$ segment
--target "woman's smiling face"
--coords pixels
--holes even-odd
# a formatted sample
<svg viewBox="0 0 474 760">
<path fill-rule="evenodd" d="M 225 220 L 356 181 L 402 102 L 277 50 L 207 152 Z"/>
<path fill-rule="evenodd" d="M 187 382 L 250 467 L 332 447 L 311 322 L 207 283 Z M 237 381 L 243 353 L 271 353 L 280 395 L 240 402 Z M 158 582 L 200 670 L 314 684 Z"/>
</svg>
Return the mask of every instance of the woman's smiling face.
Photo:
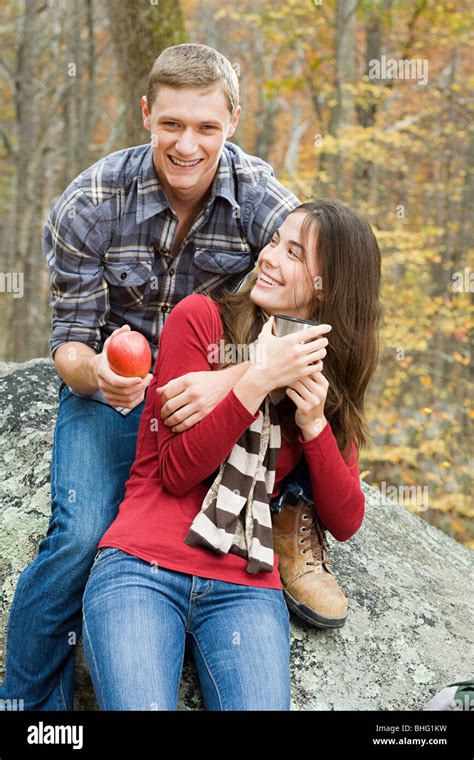
<svg viewBox="0 0 474 760">
<path fill-rule="evenodd" d="M 301 240 L 301 230 L 306 214 L 306 212 L 291 212 L 266 247 L 261 251 L 257 263 L 258 278 L 250 293 L 251 300 L 270 314 L 281 314 L 303 318 L 311 318 L 314 301 L 315 279 L 318 275 L 316 257 L 317 235 L 314 228 L 310 229 L 305 249 Z M 309 281 L 307 267 L 312 277 Z"/>
</svg>

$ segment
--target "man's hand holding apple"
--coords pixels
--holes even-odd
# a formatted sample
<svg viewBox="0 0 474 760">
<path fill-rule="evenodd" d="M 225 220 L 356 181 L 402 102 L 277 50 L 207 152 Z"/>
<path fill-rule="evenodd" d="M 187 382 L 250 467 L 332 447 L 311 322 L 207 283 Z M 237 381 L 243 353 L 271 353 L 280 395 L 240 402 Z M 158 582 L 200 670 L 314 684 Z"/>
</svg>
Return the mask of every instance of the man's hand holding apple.
<svg viewBox="0 0 474 760">
<path fill-rule="evenodd" d="M 107 350 L 113 337 L 117 334 L 131 329 L 129 325 L 124 325 L 114 331 L 105 342 L 101 353 L 97 354 L 94 360 L 94 368 L 97 379 L 98 386 L 106 399 L 111 405 L 120 407 L 133 409 L 143 401 L 146 388 L 149 384 L 152 378 L 152 374 L 148 373 L 145 377 L 126 377 L 114 372 L 110 366 L 107 356 Z"/>
</svg>

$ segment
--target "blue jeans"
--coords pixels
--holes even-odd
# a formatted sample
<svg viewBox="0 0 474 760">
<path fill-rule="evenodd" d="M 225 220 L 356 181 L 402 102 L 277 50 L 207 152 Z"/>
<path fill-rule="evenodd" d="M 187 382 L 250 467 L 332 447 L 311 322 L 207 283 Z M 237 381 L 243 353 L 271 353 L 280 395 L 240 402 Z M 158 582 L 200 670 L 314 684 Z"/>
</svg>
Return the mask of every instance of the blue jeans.
<svg viewBox="0 0 474 760">
<path fill-rule="evenodd" d="M 116 548 L 102 548 L 96 556 L 83 598 L 83 642 L 85 655 L 101 710 L 176 710 L 187 635 L 192 636 L 192 650 L 199 677 L 205 710 L 289 710 L 291 698 L 290 683 L 290 626 L 288 609 L 281 590 L 255 587 L 209 579 L 164 568 L 130 555 Z"/>
<path fill-rule="evenodd" d="M 51 466 L 51 487 L 52 513 L 47 534 L 40 544 L 37 556 L 20 574 L 9 616 L 7 632 L 6 675 L 0 690 L 0 700 L 24 699 L 24 710 L 73 710 L 75 646 L 82 627 L 81 603 L 83 594 L 100 539 L 113 521 L 125 493 L 125 485 L 134 459 L 139 422 L 144 401 L 125 417 L 106 404 L 75 396 L 62 381 L 59 390 L 59 406 L 54 435 Z"/>
<path fill-rule="evenodd" d="M 0 689 L 0 710 L 4 700 L 23 700 L 25 710 L 73 710 L 75 659 L 75 645 L 82 628 L 81 604 L 83 594 L 99 541 L 115 518 L 125 493 L 125 486 L 134 458 L 139 423 L 144 401 L 125 417 L 104 403 L 75 396 L 62 381 L 59 390 L 59 405 L 54 434 L 51 465 L 51 487 L 52 513 L 46 537 L 40 542 L 37 557 L 20 573 L 8 620 L 6 656 L 6 677 Z M 298 474 L 297 483 L 303 483 L 310 496 L 309 478 Z M 281 497 L 276 506 L 276 512 L 281 506 Z M 293 474 L 285 480 L 294 482 Z"/>
</svg>

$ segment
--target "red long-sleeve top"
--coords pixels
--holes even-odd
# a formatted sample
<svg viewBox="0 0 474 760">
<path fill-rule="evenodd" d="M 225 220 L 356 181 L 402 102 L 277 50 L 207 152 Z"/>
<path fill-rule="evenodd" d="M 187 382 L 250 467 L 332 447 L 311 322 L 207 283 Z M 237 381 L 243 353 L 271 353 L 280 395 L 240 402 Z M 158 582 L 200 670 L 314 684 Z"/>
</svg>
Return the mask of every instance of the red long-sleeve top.
<svg viewBox="0 0 474 760">
<path fill-rule="evenodd" d="M 117 517 L 101 539 L 99 547 L 114 547 L 156 565 L 182 572 L 239 584 L 282 589 L 276 552 L 273 571 L 251 574 L 246 571 L 247 559 L 232 553 L 220 555 L 207 548 L 186 545 L 184 539 L 222 463 L 242 434 L 259 415 L 250 413 L 231 389 L 216 407 L 189 430 L 174 434 L 160 417 L 161 405 L 156 388 L 188 372 L 213 370 L 212 349 L 222 339 L 222 324 L 219 306 L 203 295 L 191 294 L 177 304 L 167 319 L 161 334 L 158 354 L 139 425 L 135 457 Z M 294 468 L 303 454 L 307 458 L 314 500 L 320 521 L 338 541 L 345 541 L 359 529 L 364 515 L 364 496 L 360 487 L 357 449 L 354 444 L 346 462 L 339 450 L 329 422 L 318 436 L 306 442 L 301 435 L 291 444 L 283 438 L 276 469 L 273 496 L 278 495 L 282 481 Z M 276 409 L 284 408 L 285 400 Z"/>
</svg>

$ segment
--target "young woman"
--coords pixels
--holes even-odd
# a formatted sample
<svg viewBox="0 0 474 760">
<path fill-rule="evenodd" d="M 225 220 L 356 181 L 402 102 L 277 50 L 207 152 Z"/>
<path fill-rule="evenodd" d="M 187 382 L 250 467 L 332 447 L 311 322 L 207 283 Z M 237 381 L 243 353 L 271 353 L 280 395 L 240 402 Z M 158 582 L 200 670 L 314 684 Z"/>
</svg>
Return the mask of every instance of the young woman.
<svg viewBox="0 0 474 760">
<path fill-rule="evenodd" d="M 264 480 L 268 499 L 278 495 L 281 482 L 305 455 L 320 519 L 337 540 L 348 540 L 361 525 L 365 508 L 357 464 L 358 448 L 365 443 L 364 396 L 378 359 L 380 253 L 370 225 L 347 207 L 330 200 L 303 204 L 291 213 L 259 256 L 257 266 L 243 290 L 213 299 L 210 295 L 193 294 L 183 299 L 172 311 L 161 334 L 160 349 L 141 418 L 135 459 L 118 515 L 101 540 L 84 595 L 84 650 L 101 710 L 175 710 L 186 644 L 190 636 L 206 710 L 290 710 L 290 625 L 276 558 L 265 543 L 271 534 L 271 522 L 257 525 L 258 517 L 245 530 L 261 530 L 253 546 L 275 562 L 257 571 L 242 548 L 222 549 L 188 538 L 222 466 L 226 468 L 229 507 L 249 474 L 238 473 L 239 489 L 228 488 L 235 473 L 227 463 L 250 430 L 256 448 L 241 461 L 256 472 L 255 457 L 262 455 L 263 428 L 256 429 L 270 407 L 268 399 L 274 390 L 287 387 L 286 398 L 272 406 L 270 442 L 275 428 L 282 432 L 278 449 L 267 443 L 266 478 L 271 472 L 271 451 L 275 452 L 273 477 Z M 250 367 L 223 400 L 204 418 L 187 431 L 176 433 L 162 423 L 160 399 L 156 389 L 189 371 L 218 370 L 226 361 L 215 362 L 216 346 L 236 348 L 252 344 L 255 349 Z M 272 333 L 275 313 L 317 320 L 320 324 L 281 338 Z M 257 485 L 254 493 L 244 508 L 255 509 Z M 212 524 L 216 542 L 226 532 Z M 227 350 L 224 359 L 236 361 Z M 327 355 L 323 376 L 321 360 Z M 331 343 L 323 336 L 331 331 Z"/>
</svg>

